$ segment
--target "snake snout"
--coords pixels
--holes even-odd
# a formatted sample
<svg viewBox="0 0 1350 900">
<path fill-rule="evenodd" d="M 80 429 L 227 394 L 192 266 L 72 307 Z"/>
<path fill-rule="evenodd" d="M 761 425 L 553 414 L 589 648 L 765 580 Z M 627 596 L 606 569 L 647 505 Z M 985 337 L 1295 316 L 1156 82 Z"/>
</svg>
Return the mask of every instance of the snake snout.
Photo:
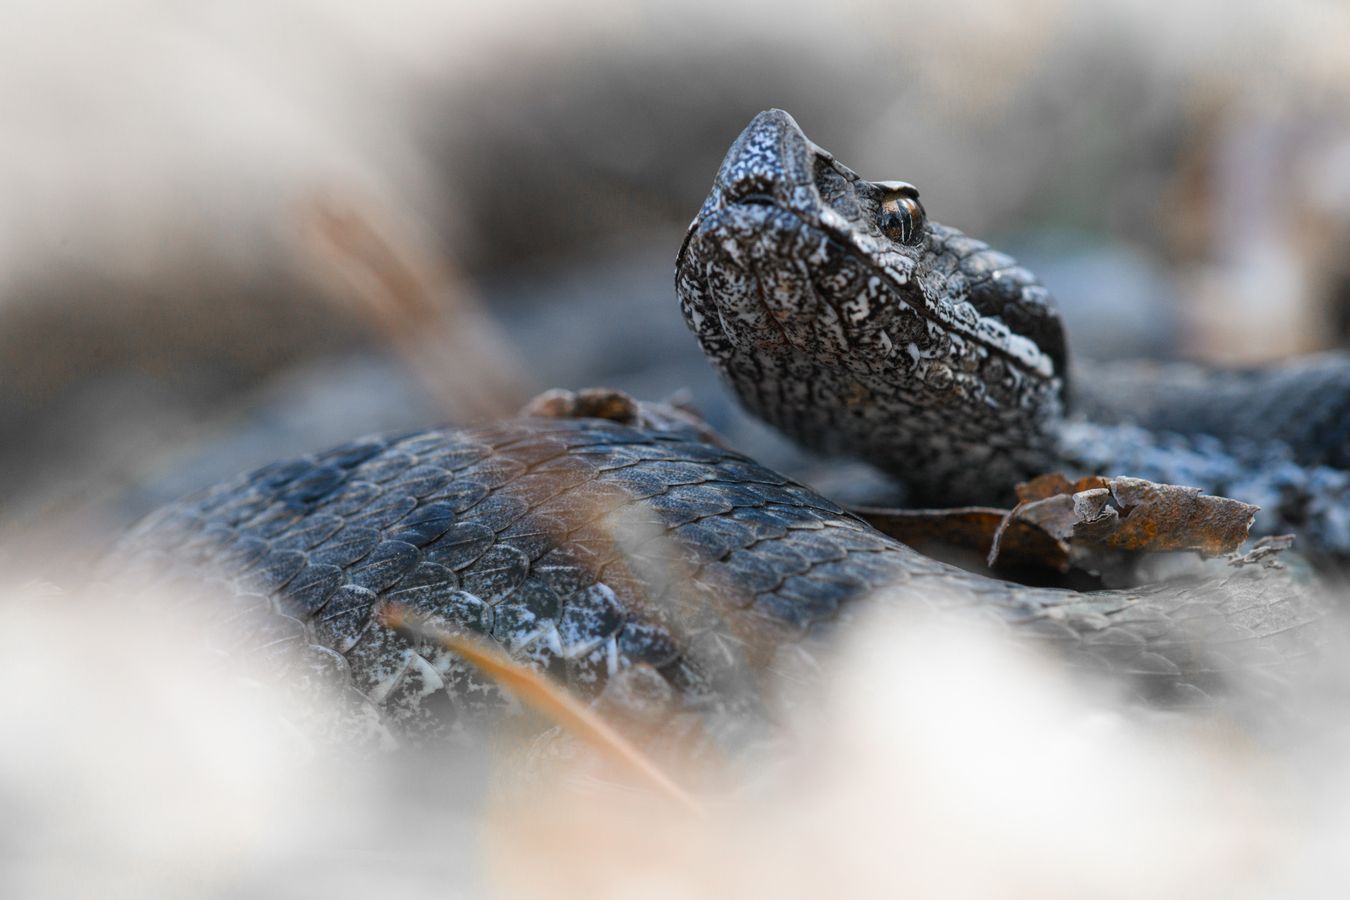
<svg viewBox="0 0 1350 900">
<path fill-rule="evenodd" d="M 787 205 L 800 195 L 800 188 L 812 185 L 815 158 L 819 150 L 809 140 L 791 116 L 783 110 L 771 109 L 760 113 L 750 122 L 730 148 L 720 168 L 705 211 L 742 202 Z"/>
</svg>

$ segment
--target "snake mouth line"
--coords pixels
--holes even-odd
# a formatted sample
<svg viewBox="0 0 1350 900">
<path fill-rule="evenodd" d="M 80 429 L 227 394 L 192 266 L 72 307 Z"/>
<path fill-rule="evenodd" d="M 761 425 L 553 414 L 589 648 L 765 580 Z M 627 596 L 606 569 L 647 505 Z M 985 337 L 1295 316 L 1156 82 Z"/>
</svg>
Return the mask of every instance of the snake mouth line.
<svg viewBox="0 0 1350 900">
<path fill-rule="evenodd" d="M 952 333 L 981 346 L 1027 376 L 1048 380 L 1053 376 L 1053 370 L 1043 350 L 1028 338 L 1020 337 L 1036 350 L 1039 358 L 1035 363 L 1017 350 L 952 320 L 954 316 L 941 314 L 931 308 L 930 303 L 944 303 L 941 299 L 928 298 L 913 280 L 900 281 L 873 257 L 853 245 L 846 234 L 824 222 L 809 220 L 800 213 L 765 195 L 749 195 L 695 219 L 688 230 L 677 257 L 676 272 L 684 269 L 688 249 L 692 241 L 736 214 L 755 207 L 765 207 L 790 216 L 807 235 L 827 242 L 831 250 L 847 256 L 865 269 L 869 274 L 882 280 L 895 302 L 908 308 L 923 319 L 936 325 L 948 333 Z M 836 303 L 817 290 L 817 295 L 839 314 L 841 321 L 848 322 Z M 759 281 L 759 274 L 752 269 L 751 274 Z M 791 346 L 798 345 L 789 339 Z"/>
</svg>

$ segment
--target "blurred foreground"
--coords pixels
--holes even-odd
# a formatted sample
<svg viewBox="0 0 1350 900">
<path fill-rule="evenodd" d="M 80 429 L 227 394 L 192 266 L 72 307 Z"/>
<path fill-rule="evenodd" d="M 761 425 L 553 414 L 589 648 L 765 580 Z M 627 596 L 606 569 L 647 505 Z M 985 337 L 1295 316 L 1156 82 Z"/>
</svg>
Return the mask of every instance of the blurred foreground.
<svg viewBox="0 0 1350 900">
<path fill-rule="evenodd" d="M 795 740 L 770 765 L 672 773 L 679 781 L 721 785 L 695 794 L 701 815 L 636 788 L 626 776 L 579 747 L 535 759 L 506 733 L 492 746 L 353 756 L 299 723 L 293 697 L 227 671 L 192 652 L 180 598 L 140 597 L 137 617 L 32 587 L 5 590 L 7 626 L 21 637 L 0 660 L 0 715 L 9 736 L 0 752 L 0 791 L 7 811 L 0 829 L 0 890 L 7 896 L 259 896 L 480 895 L 572 897 L 814 896 L 1271 897 L 1336 895 L 1348 874 L 1343 846 L 1350 826 L 1346 723 L 1338 718 L 1350 672 L 1330 670 L 1303 688 L 1301 713 L 1276 734 L 1242 726 L 1232 719 L 1171 717 L 1122 706 L 1100 685 L 1068 679 L 1061 665 L 951 625 L 883 615 L 845 644 L 813 704 L 800 703 L 787 725 Z"/>
</svg>

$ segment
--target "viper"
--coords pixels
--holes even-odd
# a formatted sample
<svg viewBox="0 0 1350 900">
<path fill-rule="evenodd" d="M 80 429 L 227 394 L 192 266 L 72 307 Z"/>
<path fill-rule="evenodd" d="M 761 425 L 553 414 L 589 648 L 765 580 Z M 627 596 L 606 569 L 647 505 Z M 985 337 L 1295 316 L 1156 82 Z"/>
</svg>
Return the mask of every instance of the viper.
<svg viewBox="0 0 1350 900">
<path fill-rule="evenodd" d="M 486 642 L 583 698 L 665 729 L 699 725 L 720 735 L 769 716 L 765 696 L 783 672 L 812 673 L 840 627 L 879 607 L 965 617 L 1013 638 L 1029 638 L 1071 665 L 1115 678 L 1142 700 L 1169 705 L 1211 704 L 1245 680 L 1284 677 L 1321 642 L 1326 607 L 1315 590 L 1289 572 L 1249 567 L 1120 590 L 1086 592 L 1030 587 L 953 568 L 887 537 L 826 498 L 722 445 L 687 416 L 603 394 L 556 394 L 518 418 L 493 424 L 368 438 L 266 467 L 169 505 L 130 530 L 106 555 L 104 575 L 191 589 L 213 616 L 212 638 L 228 656 L 271 659 L 281 677 L 332 687 L 385 736 L 416 741 L 452 733 L 503 702 L 494 684 L 426 633 L 400 628 L 389 610 Z M 708 357 L 748 409 L 812 449 L 860 457 L 891 474 L 921 503 L 1004 502 L 1018 481 L 1056 468 L 1181 482 L 1265 504 L 1266 530 L 1295 529 L 1306 544 L 1333 556 L 1350 548 L 1337 501 L 1344 491 L 1340 406 L 1350 401 L 1350 366 L 1335 356 L 1275 371 L 1224 374 L 1177 368 L 1095 377 L 1088 368 L 1070 375 L 1064 329 L 1044 287 L 1009 257 L 928 218 L 913 185 L 866 181 L 809 140 L 786 112 L 758 114 L 732 146 L 678 254 L 676 284 L 684 315 Z M 1262 413 L 1249 398 L 1279 392 Z M 1155 403 L 1163 384 L 1175 402 Z"/>
<path fill-rule="evenodd" d="M 801 443 L 827 453 L 849 453 L 878 466 L 906 484 L 917 502 L 941 506 L 1008 501 L 1017 483 L 1053 470 L 1143 477 L 1157 482 L 1192 485 L 1259 505 L 1258 532 L 1297 532 L 1303 550 L 1337 559 L 1350 553 L 1350 357 L 1334 353 L 1264 370 L 1226 371 L 1179 364 L 1070 369 L 1066 335 L 1046 288 L 1009 256 L 928 218 L 915 188 L 905 182 L 864 180 L 806 137 L 787 112 L 772 109 L 757 116 L 732 146 L 679 254 L 676 282 L 684 315 L 708 356 L 746 407 Z"/>
</svg>

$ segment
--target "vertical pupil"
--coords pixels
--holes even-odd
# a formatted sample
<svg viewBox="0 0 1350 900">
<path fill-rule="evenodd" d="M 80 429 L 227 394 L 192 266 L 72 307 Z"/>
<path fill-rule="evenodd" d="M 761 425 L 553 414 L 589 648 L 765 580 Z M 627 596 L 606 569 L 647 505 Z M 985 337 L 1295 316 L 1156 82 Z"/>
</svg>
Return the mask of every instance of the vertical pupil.
<svg viewBox="0 0 1350 900">
<path fill-rule="evenodd" d="M 914 225 L 913 219 L 909 205 L 902 200 L 898 206 L 898 218 L 900 223 L 901 237 L 902 242 L 909 243 L 912 237 Z"/>
<path fill-rule="evenodd" d="M 900 200 L 887 210 L 883 218 L 883 229 L 902 242 L 907 243 L 912 239 L 914 224 L 909 205 Z"/>
</svg>

